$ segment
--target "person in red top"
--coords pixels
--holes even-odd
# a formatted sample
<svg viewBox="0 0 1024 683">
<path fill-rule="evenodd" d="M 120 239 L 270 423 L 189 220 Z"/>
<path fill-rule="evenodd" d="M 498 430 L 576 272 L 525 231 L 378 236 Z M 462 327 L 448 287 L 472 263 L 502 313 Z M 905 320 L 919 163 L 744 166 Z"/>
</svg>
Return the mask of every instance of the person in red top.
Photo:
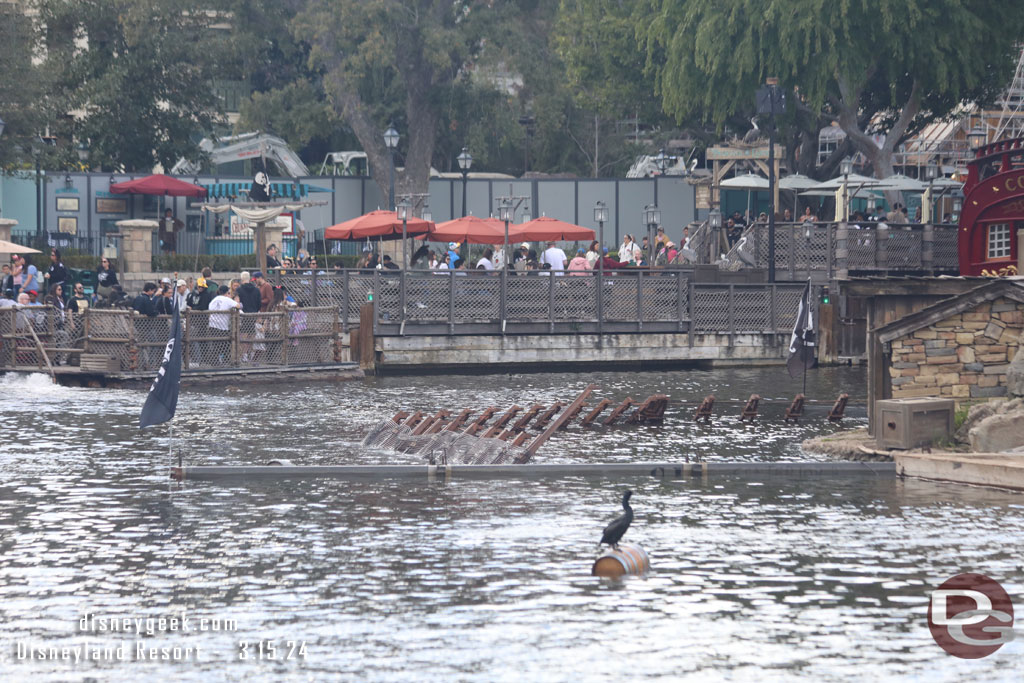
<svg viewBox="0 0 1024 683">
<path fill-rule="evenodd" d="M 260 291 L 260 296 L 261 300 L 260 307 L 260 312 L 268 312 L 273 302 L 273 288 L 265 279 L 262 271 L 257 271 L 252 274 L 252 279 L 257 285 Z"/>
<path fill-rule="evenodd" d="M 603 262 L 603 269 L 606 271 L 625 268 L 630 264 L 617 261 L 608 256 L 608 249 L 606 246 L 603 250 L 603 254 L 602 258 L 596 261 L 594 265 L 594 270 L 600 270 Z"/>
</svg>

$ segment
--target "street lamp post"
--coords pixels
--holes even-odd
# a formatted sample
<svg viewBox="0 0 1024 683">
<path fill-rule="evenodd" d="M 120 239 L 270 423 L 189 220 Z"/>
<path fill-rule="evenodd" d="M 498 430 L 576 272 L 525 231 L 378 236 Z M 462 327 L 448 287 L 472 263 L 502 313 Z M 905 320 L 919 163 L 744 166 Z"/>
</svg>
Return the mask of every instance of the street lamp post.
<svg viewBox="0 0 1024 683">
<path fill-rule="evenodd" d="M 661 221 L 661 211 L 655 204 L 645 205 L 643 212 L 643 217 L 648 229 L 648 235 L 650 251 L 650 258 L 648 262 L 648 267 L 653 266 L 654 260 L 654 232 L 657 226 Z"/>
<path fill-rule="evenodd" d="M 722 213 L 718 207 L 714 207 L 709 213 L 708 220 L 709 229 L 715 237 L 715 241 L 716 249 L 721 247 L 722 239 L 721 230 L 723 223 L 722 218 Z M 707 254 L 709 261 L 715 260 L 712 253 Z"/>
<path fill-rule="evenodd" d="M 769 171 L 768 242 L 768 282 L 775 282 L 775 214 L 776 210 L 775 199 L 776 185 L 774 155 L 775 114 L 785 109 L 785 100 L 784 95 L 778 86 L 778 78 L 772 77 L 766 79 L 766 85 L 757 91 L 757 110 L 759 114 L 768 114 L 769 118 L 768 132 L 769 136 L 769 157 L 768 161 Z"/>
<path fill-rule="evenodd" d="M 408 200 L 404 199 L 396 206 L 397 216 L 402 222 L 402 269 L 405 270 L 408 264 L 407 255 L 407 222 L 411 206 Z"/>
<path fill-rule="evenodd" d="M 395 165 L 394 156 L 400 136 L 391 123 L 383 134 L 386 147 L 388 149 L 390 158 L 390 184 L 388 206 L 389 210 L 395 210 Z"/>
<path fill-rule="evenodd" d="M 936 162 L 932 161 L 925 166 L 925 174 L 928 181 L 928 186 L 922 197 L 922 224 L 928 224 L 932 222 L 933 212 L 933 184 L 938 175 L 938 168 Z"/>
<path fill-rule="evenodd" d="M 463 183 L 462 184 L 462 215 L 467 216 L 467 181 L 468 173 L 472 165 L 473 158 L 466 147 L 463 147 L 460 154 L 457 157 L 457 162 L 462 174 Z"/>
<path fill-rule="evenodd" d="M 852 171 L 853 167 L 853 162 L 852 158 L 848 156 L 843 159 L 840 163 L 840 171 L 843 176 L 842 194 L 843 198 L 843 205 L 841 215 L 843 222 L 848 222 L 849 216 L 848 177 Z"/>
<path fill-rule="evenodd" d="M 499 203 L 499 218 L 504 222 L 504 241 L 502 251 L 501 267 L 499 275 L 500 281 L 500 315 L 502 322 L 502 333 L 504 334 L 507 315 L 507 276 L 508 242 L 509 224 L 514 218 L 516 205 L 511 197 L 507 198 L 502 198 Z"/>
<path fill-rule="evenodd" d="M 604 264 L 604 225 L 609 216 L 608 206 L 601 200 L 595 203 L 594 212 L 594 218 L 599 226 L 598 262 L 599 266 L 597 276 L 597 314 L 599 330 L 603 330 L 603 286 Z M 603 335 L 599 335 L 599 343 L 603 342 Z"/>
</svg>

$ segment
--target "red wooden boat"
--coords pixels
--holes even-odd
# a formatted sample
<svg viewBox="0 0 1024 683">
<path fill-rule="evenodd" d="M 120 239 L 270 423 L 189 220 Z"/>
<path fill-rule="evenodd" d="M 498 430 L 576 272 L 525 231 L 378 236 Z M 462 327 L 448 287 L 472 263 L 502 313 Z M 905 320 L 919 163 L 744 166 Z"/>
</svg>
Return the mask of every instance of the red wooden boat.
<svg viewBox="0 0 1024 683">
<path fill-rule="evenodd" d="M 961 275 L 969 276 L 1004 276 L 1017 274 L 1018 266 L 1019 232 L 1024 229 L 1024 137 L 993 142 L 975 149 L 975 158 L 968 162 L 968 178 L 964 187 L 965 197 L 959 223 L 959 262 Z"/>
</svg>

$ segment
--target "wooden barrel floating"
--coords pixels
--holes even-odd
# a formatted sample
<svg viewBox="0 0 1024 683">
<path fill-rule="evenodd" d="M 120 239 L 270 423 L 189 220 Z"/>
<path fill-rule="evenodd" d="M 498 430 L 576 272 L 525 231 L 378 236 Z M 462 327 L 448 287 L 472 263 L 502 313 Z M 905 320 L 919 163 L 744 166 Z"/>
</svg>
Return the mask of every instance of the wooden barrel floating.
<svg viewBox="0 0 1024 683">
<path fill-rule="evenodd" d="M 618 549 L 611 549 L 607 551 L 596 560 L 592 567 L 592 575 L 604 577 L 617 578 L 627 574 L 632 575 L 642 575 L 650 569 L 650 561 L 646 552 L 641 546 L 620 543 Z"/>
</svg>

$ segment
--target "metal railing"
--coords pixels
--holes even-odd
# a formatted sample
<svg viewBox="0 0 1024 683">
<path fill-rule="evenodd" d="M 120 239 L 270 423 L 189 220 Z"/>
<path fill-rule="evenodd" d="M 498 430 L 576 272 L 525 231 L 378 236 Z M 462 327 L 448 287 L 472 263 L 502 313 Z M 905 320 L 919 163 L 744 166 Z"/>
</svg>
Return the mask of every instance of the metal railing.
<svg viewBox="0 0 1024 683">
<path fill-rule="evenodd" d="M 183 370 L 240 369 L 303 366 L 335 363 L 341 359 L 338 312 L 335 307 L 290 308 L 282 312 L 245 314 L 235 310 L 223 312 L 189 311 L 183 315 Z M 170 331 L 171 316 L 146 317 L 127 310 L 90 309 L 78 316 L 63 316 L 53 307 L 0 308 L 0 369 L 44 367 L 45 361 L 29 329 L 34 330 L 51 362 L 82 354 L 91 354 L 116 359 L 117 371 L 127 373 L 151 373 L 159 367 Z"/>
<path fill-rule="evenodd" d="M 778 277 L 794 280 L 816 275 L 829 279 L 843 279 L 854 273 L 882 273 L 899 272 L 936 274 L 959 272 L 957 225 L 847 223 L 782 223 L 776 225 L 775 266 Z M 756 224 L 745 230 L 742 236 L 731 248 L 726 260 L 734 264 L 760 268 L 768 268 L 768 225 Z"/>
<path fill-rule="evenodd" d="M 376 336 L 425 335 L 687 332 L 702 333 L 788 333 L 792 328 L 802 284 L 707 284 L 690 282 L 684 270 L 658 268 L 556 275 L 547 272 L 348 270 L 270 273 L 271 277 L 301 303 L 336 306 L 344 330 L 360 324 L 360 308 L 371 303 Z"/>
</svg>

